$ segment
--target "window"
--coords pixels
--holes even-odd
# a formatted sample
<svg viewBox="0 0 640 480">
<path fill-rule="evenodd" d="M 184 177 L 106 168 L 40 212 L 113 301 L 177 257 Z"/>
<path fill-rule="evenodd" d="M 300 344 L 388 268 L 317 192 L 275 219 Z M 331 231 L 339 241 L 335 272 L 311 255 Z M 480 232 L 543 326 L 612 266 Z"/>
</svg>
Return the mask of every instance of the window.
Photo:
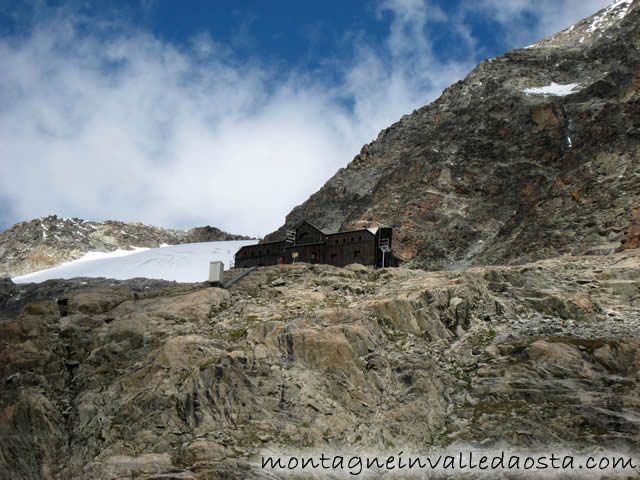
<svg viewBox="0 0 640 480">
<path fill-rule="evenodd" d="M 353 253 L 353 259 L 355 260 L 360 258 L 360 250 L 355 250 Z"/>
<path fill-rule="evenodd" d="M 347 239 L 345 238 L 343 238 L 343 244 L 346 243 Z"/>
<path fill-rule="evenodd" d="M 330 255 L 329 264 L 334 265 L 337 263 L 337 255 L 338 254 L 334 253 Z"/>
<path fill-rule="evenodd" d="M 304 232 L 303 232 L 299 235 L 298 240 L 302 240 L 307 238 L 310 237 L 310 233 L 306 231 Z"/>
<path fill-rule="evenodd" d="M 339 241 L 337 238 L 335 241 L 335 244 L 338 244 L 339 242 Z"/>
<path fill-rule="evenodd" d="M 268 249 L 266 249 L 265 254 L 268 255 L 270 254 L 270 250 Z"/>
<path fill-rule="evenodd" d="M 354 237 L 350 237 L 352 238 L 350 239 L 353 244 L 354 241 Z"/>
<path fill-rule="evenodd" d="M 362 241 L 362 236 L 359 236 L 358 239 L 360 241 Z"/>
</svg>

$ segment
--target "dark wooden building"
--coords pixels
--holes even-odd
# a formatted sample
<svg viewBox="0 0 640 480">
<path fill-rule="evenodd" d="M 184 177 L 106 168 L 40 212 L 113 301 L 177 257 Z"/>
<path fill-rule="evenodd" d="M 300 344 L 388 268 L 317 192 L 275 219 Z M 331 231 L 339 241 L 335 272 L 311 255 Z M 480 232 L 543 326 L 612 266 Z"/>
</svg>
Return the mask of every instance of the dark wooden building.
<svg viewBox="0 0 640 480">
<path fill-rule="evenodd" d="M 354 263 L 379 267 L 395 266 L 395 260 L 391 251 L 392 235 L 392 227 L 369 228 L 347 232 L 327 233 L 307 221 L 303 221 L 293 230 L 289 231 L 285 240 L 258 244 L 243 247 L 235 254 L 235 268 L 242 268 L 300 262 L 316 264 L 328 264 L 341 267 Z"/>
</svg>

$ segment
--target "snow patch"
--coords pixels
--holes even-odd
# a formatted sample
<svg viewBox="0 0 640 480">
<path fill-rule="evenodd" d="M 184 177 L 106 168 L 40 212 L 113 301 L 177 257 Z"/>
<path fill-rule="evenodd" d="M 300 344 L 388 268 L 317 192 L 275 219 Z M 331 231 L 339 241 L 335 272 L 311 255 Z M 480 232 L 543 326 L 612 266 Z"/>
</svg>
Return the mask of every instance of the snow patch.
<svg viewBox="0 0 640 480">
<path fill-rule="evenodd" d="M 48 269 L 13 278 L 14 283 L 37 283 L 56 278 L 101 277 L 123 280 L 137 277 L 141 277 L 182 282 L 201 282 L 207 280 L 209 272 L 209 261 L 222 261 L 228 268 L 232 263 L 234 255 L 242 246 L 256 244 L 256 240 L 244 240 L 242 241 L 226 241 L 195 243 L 169 246 L 161 248 L 137 248 L 133 250 L 117 250 L 113 252 L 90 252 L 80 259 Z"/>
<path fill-rule="evenodd" d="M 601 29 L 606 28 L 611 25 L 606 21 L 613 11 L 621 7 L 617 13 L 614 19 L 619 20 L 625 17 L 628 12 L 631 5 L 631 0 L 616 0 L 610 4 L 602 14 L 594 18 L 587 29 L 587 32 L 593 33 Z"/>
<path fill-rule="evenodd" d="M 562 85 L 552 82 L 551 84 L 543 87 L 537 87 L 524 89 L 523 92 L 527 94 L 539 94 L 543 95 L 564 96 L 574 93 L 579 90 L 580 85 L 576 83 Z"/>
<path fill-rule="evenodd" d="M 371 233 L 375 235 L 377 233 L 378 229 L 378 227 L 373 227 L 375 228 L 367 228 L 367 230 L 371 232 Z"/>
<path fill-rule="evenodd" d="M 130 246 L 131 250 L 119 249 L 109 252 L 89 252 L 79 259 L 66 263 L 67 264 L 78 263 L 95 260 L 107 258 L 116 258 L 126 256 L 137 253 L 143 251 L 150 250 L 146 247 L 131 247 Z"/>
<path fill-rule="evenodd" d="M 628 12 L 631 5 L 631 0 L 614 0 L 606 9 L 605 14 L 608 14 L 617 8 L 621 6 L 625 5 L 617 14 L 617 18 L 620 19 L 624 18 Z"/>
</svg>

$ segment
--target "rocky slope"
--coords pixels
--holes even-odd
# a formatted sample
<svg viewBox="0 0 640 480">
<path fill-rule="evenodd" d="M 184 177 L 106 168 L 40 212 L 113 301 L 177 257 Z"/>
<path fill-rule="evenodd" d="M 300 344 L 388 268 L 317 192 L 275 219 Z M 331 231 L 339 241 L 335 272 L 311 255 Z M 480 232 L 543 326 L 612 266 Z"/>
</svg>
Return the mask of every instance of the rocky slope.
<svg viewBox="0 0 640 480">
<path fill-rule="evenodd" d="M 304 217 L 330 230 L 380 222 L 396 226 L 395 248 L 412 266 L 457 268 L 444 271 L 297 264 L 258 268 L 226 290 L 209 286 L 138 279 L 122 281 L 82 278 L 21 285 L 0 278 L 0 479 L 185 480 L 283 478 L 284 472 L 260 468 L 262 454 L 326 453 L 384 455 L 439 449 L 509 449 L 546 454 L 561 452 L 633 455 L 636 471 L 598 472 L 592 478 L 640 478 L 640 217 L 638 171 L 640 1 L 629 2 L 619 1 L 603 12 L 535 45 L 481 64 L 466 80 L 448 89 L 438 101 L 413 113 L 385 131 L 306 203 L 292 212 L 284 229 Z M 13 268 L 44 261 L 57 244 L 71 252 L 90 242 L 93 250 L 171 243 L 163 234 L 115 222 L 95 223 L 53 218 L 13 226 L 11 252 L 1 255 L 23 255 Z M 481 478 L 550 478 L 492 473 Z M 557 473 L 556 478 L 586 478 L 583 471 Z M 484 262 L 521 265 L 467 266 Z M 333 478 L 354 478 L 344 470 Z M 408 478 L 435 478 L 422 472 Z M 284 478 L 310 478 L 309 472 Z"/>
<path fill-rule="evenodd" d="M 532 45 L 482 62 L 463 80 L 447 89 L 437 101 L 413 112 L 382 132 L 316 193 L 289 214 L 284 225 L 264 240 L 278 238 L 303 218 L 329 230 L 349 229 L 381 223 L 395 226 L 395 253 L 411 265 L 431 269 L 464 267 L 468 265 L 520 263 L 565 254 L 606 253 L 639 242 L 638 211 L 640 203 L 640 1 L 618 0 L 606 9 L 572 27 Z"/>
<path fill-rule="evenodd" d="M 356 451 L 396 453 L 435 446 L 464 445 L 575 453 L 603 446 L 618 452 L 635 451 L 640 433 L 640 250 L 630 249 L 610 256 L 564 257 L 520 266 L 480 267 L 453 272 L 430 272 L 402 269 L 373 270 L 356 264 L 345 269 L 301 264 L 260 268 L 224 291 L 204 284 L 171 284 L 141 280 L 119 282 L 102 280 L 52 281 L 37 285 L 14 285 L 7 279 L 0 286 L 0 359 L 0 478 L 23 479 L 215 479 L 280 478 L 280 472 L 261 470 L 261 453 L 269 451 L 338 451 L 345 455 Z"/>
<path fill-rule="evenodd" d="M 133 247 L 144 247 L 153 248 L 165 244 L 173 245 L 177 244 L 226 240 L 242 240 L 250 238 L 239 235 L 232 235 L 210 226 L 193 228 L 187 231 L 168 229 L 136 223 L 129 223 L 117 221 L 87 221 L 75 218 L 59 218 L 55 215 L 19 223 L 0 233 L 0 278 L 4 276 L 12 277 L 52 267 L 67 261 L 78 259 L 89 251 L 106 252 Z"/>
</svg>

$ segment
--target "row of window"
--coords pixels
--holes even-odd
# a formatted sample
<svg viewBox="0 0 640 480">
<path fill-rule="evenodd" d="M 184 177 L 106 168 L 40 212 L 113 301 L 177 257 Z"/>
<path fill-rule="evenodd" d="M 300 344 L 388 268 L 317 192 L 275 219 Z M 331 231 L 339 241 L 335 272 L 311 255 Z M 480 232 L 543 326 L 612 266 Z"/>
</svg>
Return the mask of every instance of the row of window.
<svg viewBox="0 0 640 480">
<path fill-rule="evenodd" d="M 298 241 L 305 239 L 312 236 L 309 232 L 302 232 L 298 237 Z M 351 243 L 355 242 L 355 236 L 353 236 L 349 238 Z M 335 239 L 333 244 L 340 244 L 339 239 Z M 348 241 L 346 237 L 342 239 L 342 243 L 344 244 Z M 358 237 L 358 241 L 362 241 L 363 238 L 361 234 Z"/>
<path fill-rule="evenodd" d="M 269 249 L 266 249 L 264 253 L 266 254 L 264 255 L 270 255 L 271 253 Z M 257 252 L 257 256 L 261 256 L 262 254 L 262 250 L 258 250 Z M 243 251 L 243 256 L 246 257 L 247 257 L 249 252 L 245 251 L 244 253 Z M 254 254 L 250 255 L 253 256 Z"/>
<path fill-rule="evenodd" d="M 350 243 L 356 242 L 355 241 L 355 237 L 351 237 L 350 239 Z M 347 238 L 343 238 L 342 241 L 343 245 L 344 244 L 347 242 Z M 339 239 L 335 239 L 334 242 L 335 245 L 339 244 Z M 363 236 L 358 236 L 358 241 L 362 241 Z"/>
<path fill-rule="evenodd" d="M 304 232 L 299 236 L 299 240 L 300 239 L 306 238 L 310 234 L 308 232 Z M 337 245 L 341 243 L 340 242 L 339 239 L 335 239 L 333 244 Z M 360 236 L 357 236 L 357 241 L 361 242 L 363 238 L 361 234 Z M 266 255 L 270 255 L 271 253 L 269 249 L 266 249 L 264 253 Z M 263 254 L 262 250 L 258 250 L 257 252 L 257 256 L 261 256 Z M 346 244 L 347 243 L 347 239 L 346 237 L 342 239 L 342 244 Z M 355 239 L 356 237 L 351 237 L 350 239 L 350 243 L 352 243 L 356 241 Z M 248 256 L 248 252 L 246 250 L 243 254 L 244 258 Z"/>
<path fill-rule="evenodd" d="M 353 253 L 353 259 L 356 259 L 361 258 L 361 251 L 359 250 L 354 250 Z M 338 255 L 337 253 L 332 253 L 329 258 L 329 262 L 332 263 L 337 259 Z M 311 252 L 311 260 L 314 261 L 318 259 L 319 257 L 317 253 L 318 252 Z"/>
<path fill-rule="evenodd" d="M 360 258 L 361 251 L 359 250 L 354 250 L 353 255 L 353 259 Z M 317 252 L 313 251 L 315 252 L 311 252 L 311 260 L 317 260 L 318 256 Z M 337 257 L 336 253 L 332 253 L 329 260 L 333 260 Z M 262 250 L 258 250 L 257 252 L 257 256 L 261 256 L 262 254 Z M 271 250 L 267 249 L 265 251 L 265 255 L 270 255 L 270 251 Z M 243 251 L 243 257 L 247 257 L 249 252 L 245 251 L 244 253 Z M 338 243 L 337 240 L 336 243 Z"/>
</svg>

